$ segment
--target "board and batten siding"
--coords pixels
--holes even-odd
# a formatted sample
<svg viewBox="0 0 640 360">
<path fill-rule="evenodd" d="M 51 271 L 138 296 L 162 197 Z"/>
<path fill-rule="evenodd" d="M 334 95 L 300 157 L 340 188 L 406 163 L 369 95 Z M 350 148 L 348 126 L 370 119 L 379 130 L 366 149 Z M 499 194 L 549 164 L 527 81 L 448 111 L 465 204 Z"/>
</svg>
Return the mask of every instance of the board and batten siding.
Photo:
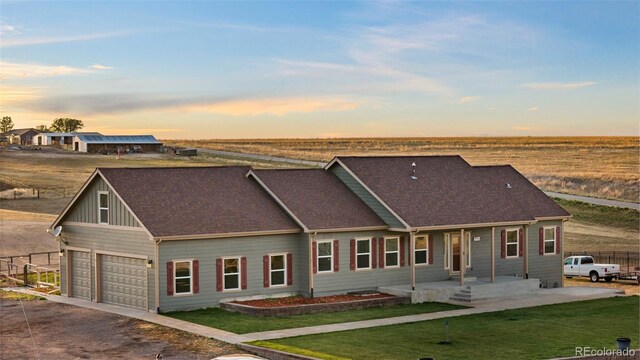
<svg viewBox="0 0 640 360">
<path fill-rule="evenodd" d="M 363 201 L 388 225 L 393 228 L 405 228 L 405 225 L 381 203 L 361 184 L 346 171 L 339 163 L 335 163 L 330 169 L 347 187 Z"/>
<path fill-rule="evenodd" d="M 164 241 L 159 244 L 159 268 L 160 312 L 195 309 L 218 306 L 220 300 L 246 297 L 258 295 L 273 295 L 287 293 L 297 294 L 307 290 L 307 271 L 300 271 L 301 262 L 307 263 L 309 259 L 300 252 L 300 246 L 306 246 L 306 234 L 287 234 L 283 235 L 269 235 L 213 239 L 185 240 Z M 190 295 L 167 295 L 167 262 L 176 260 L 199 260 L 199 293 Z M 216 284 L 216 260 L 223 257 L 247 257 L 247 290 L 217 291 Z M 278 253 L 293 253 L 293 281 L 291 286 L 268 288 L 264 288 L 263 275 L 263 256 Z"/>
<path fill-rule="evenodd" d="M 409 236 L 407 233 L 377 232 L 357 232 L 323 233 L 314 236 L 313 240 L 317 242 L 327 240 L 339 241 L 339 268 L 338 272 L 318 273 L 314 274 L 314 294 L 318 296 L 345 293 L 349 291 L 364 290 L 375 290 L 381 286 L 385 286 L 409 284 L 410 280 L 410 269 L 408 260 Z M 376 269 L 355 270 L 351 270 L 350 265 L 350 253 L 351 249 L 350 244 L 351 239 L 356 239 L 373 238 L 378 239 L 385 236 L 387 237 L 404 236 L 405 267 L 392 268 L 381 268 L 377 265 Z M 376 253 L 379 260 L 379 246 Z"/>
<path fill-rule="evenodd" d="M 98 191 L 108 191 L 109 219 L 109 225 L 113 225 L 135 227 L 140 227 L 140 225 L 128 210 L 120 199 L 116 196 L 114 192 L 102 178 L 98 174 L 85 190 L 83 195 L 77 200 L 64 219 L 66 221 L 98 224 Z"/>
<path fill-rule="evenodd" d="M 96 286 L 95 282 L 96 274 L 95 261 L 97 252 L 102 251 L 114 252 L 121 254 L 129 254 L 135 256 L 144 256 L 156 263 L 154 256 L 154 242 L 150 238 L 147 232 L 140 228 L 132 228 L 129 230 L 120 228 L 116 229 L 109 229 L 107 225 L 100 227 L 73 225 L 62 223 L 63 229 L 62 237 L 69 245 L 61 244 L 61 249 L 65 250 L 67 246 L 74 248 L 82 248 L 91 250 L 91 300 L 96 301 Z M 148 305 L 149 310 L 155 310 L 154 301 L 154 276 L 155 266 L 147 269 Z M 60 258 L 61 290 L 61 294 L 66 294 L 66 285 L 67 281 L 66 276 L 67 251 L 64 251 L 64 256 Z"/>
</svg>

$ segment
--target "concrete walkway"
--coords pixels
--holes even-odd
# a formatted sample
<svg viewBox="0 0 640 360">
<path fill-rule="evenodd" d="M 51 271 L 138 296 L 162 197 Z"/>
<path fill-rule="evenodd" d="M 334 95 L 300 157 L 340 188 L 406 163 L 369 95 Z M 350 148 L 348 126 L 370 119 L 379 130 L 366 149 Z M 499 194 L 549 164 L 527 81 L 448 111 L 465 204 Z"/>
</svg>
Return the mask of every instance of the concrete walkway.
<svg viewBox="0 0 640 360">
<path fill-rule="evenodd" d="M 553 304 L 595 299 L 607 298 L 622 295 L 623 291 L 615 289 L 588 287 L 566 287 L 568 288 L 545 289 L 529 294 L 516 297 L 500 298 L 473 302 L 473 308 L 469 308 L 431 313 L 327 325 L 251 333 L 241 335 L 164 316 L 159 314 L 81 299 L 54 295 L 47 295 L 23 288 L 4 288 L 7 290 L 41 296 L 53 302 L 68 304 L 121 315 L 181 330 L 233 344 L 259 340 L 265 340 L 366 328 L 438 319 L 456 316 L 468 315 Z"/>
<path fill-rule="evenodd" d="M 567 194 L 554 192 L 549 192 L 545 191 L 545 194 L 549 196 L 568 200 L 572 200 L 598 205 L 626 208 L 640 210 L 640 204 L 638 203 L 629 202 L 612 200 L 590 197 L 574 195 Z"/>
</svg>

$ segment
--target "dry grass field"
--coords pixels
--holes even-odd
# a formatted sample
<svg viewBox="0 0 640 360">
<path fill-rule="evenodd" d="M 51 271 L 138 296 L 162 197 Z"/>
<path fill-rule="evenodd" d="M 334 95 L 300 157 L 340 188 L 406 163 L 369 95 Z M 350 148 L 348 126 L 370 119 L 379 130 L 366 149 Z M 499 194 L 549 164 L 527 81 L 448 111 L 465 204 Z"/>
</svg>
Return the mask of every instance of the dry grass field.
<svg viewBox="0 0 640 360">
<path fill-rule="evenodd" d="M 640 195 L 640 137 L 479 137 L 465 138 L 364 138 L 342 139 L 258 139 L 236 140 L 165 140 L 166 144 L 193 147 L 305 159 L 326 161 L 337 155 L 416 154 L 425 155 L 460 155 L 473 165 L 511 164 L 542 189 L 579 195 L 638 202 Z"/>
</svg>

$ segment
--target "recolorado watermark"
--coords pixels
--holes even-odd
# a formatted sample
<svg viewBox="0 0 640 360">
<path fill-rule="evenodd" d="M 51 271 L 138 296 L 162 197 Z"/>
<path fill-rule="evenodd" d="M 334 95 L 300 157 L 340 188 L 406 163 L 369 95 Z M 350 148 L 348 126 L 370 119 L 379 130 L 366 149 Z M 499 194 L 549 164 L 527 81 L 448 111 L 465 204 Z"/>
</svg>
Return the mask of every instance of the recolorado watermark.
<svg viewBox="0 0 640 360">
<path fill-rule="evenodd" d="M 625 349 L 623 350 L 617 349 L 597 348 L 587 347 L 575 347 L 575 356 L 617 356 L 632 357 L 636 355 L 636 350 L 632 349 Z"/>
</svg>

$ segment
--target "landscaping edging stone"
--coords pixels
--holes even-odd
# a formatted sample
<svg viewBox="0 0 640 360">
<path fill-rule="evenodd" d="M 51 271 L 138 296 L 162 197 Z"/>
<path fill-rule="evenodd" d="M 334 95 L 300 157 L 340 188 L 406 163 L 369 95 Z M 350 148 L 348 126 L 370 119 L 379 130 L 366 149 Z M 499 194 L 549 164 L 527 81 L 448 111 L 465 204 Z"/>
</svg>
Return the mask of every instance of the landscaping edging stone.
<svg viewBox="0 0 640 360">
<path fill-rule="evenodd" d="M 242 343 L 237 345 L 238 347 L 253 354 L 272 360 L 321 360 L 316 358 L 297 354 L 290 353 L 286 352 L 257 346 Z"/>
<path fill-rule="evenodd" d="M 405 304 L 411 304 L 411 299 L 407 297 L 390 297 L 386 298 L 365 299 L 353 301 L 333 303 L 311 304 L 296 305 L 279 307 L 258 307 L 229 302 L 220 304 L 220 308 L 228 311 L 237 312 L 252 316 L 263 317 L 272 317 L 322 313 L 335 312 L 364 309 L 369 308 Z"/>
</svg>

